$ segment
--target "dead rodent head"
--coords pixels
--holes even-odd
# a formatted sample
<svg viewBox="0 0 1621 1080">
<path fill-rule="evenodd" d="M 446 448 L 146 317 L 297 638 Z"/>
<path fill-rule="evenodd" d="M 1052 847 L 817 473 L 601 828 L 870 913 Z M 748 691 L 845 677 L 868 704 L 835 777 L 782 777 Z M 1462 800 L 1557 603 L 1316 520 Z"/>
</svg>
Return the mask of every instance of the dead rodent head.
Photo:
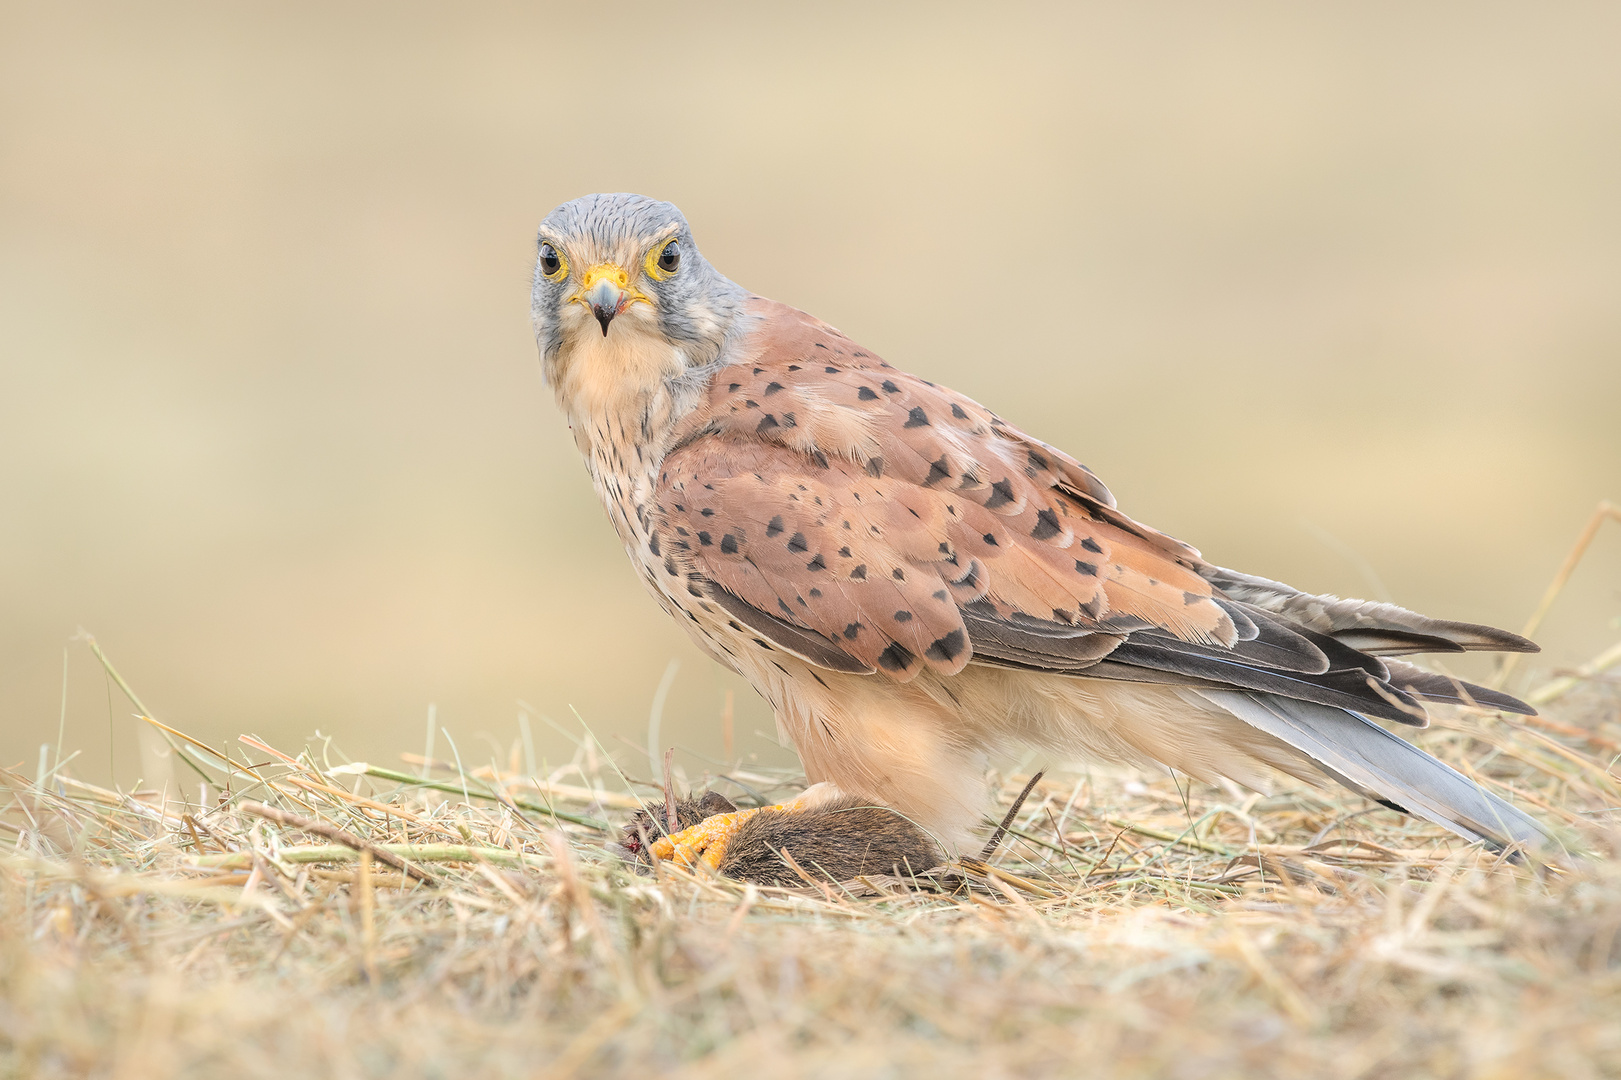
<svg viewBox="0 0 1621 1080">
<path fill-rule="evenodd" d="M 806 876 L 838 882 L 864 875 L 892 875 L 904 878 L 940 865 L 942 852 L 926 832 L 893 810 L 856 797 L 848 797 L 804 810 L 765 809 L 745 821 L 730 843 L 718 869 L 723 875 L 759 884 L 802 887 Z M 652 864 L 646 847 L 667 832 L 667 809 L 662 803 L 650 803 L 632 815 L 619 841 L 608 846 L 640 871 Z M 677 832 L 717 814 L 734 812 L 737 808 L 724 796 L 712 790 L 697 798 L 676 799 Z"/>
</svg>

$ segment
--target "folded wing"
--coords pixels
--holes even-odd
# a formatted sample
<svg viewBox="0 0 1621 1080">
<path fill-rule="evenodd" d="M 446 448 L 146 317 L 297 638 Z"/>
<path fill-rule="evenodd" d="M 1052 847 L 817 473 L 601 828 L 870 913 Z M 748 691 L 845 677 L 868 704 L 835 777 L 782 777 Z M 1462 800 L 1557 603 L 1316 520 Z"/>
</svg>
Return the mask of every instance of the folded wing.
<svg viewBox="0 0 1621 1080">
<path fill-rule="evenodd" d="M 1206 563 L 1196 550 L 1123 515 L 1099 479 L 1068 455 L 1015 429 L 970 399 L 894 369 L 811 316 L 761 300 L 749 360 L 720 370 L 665 462 L 654 517 L 669 569 L 715 597 L 742 624 L 820 666 L 908 680 L 926 667 L 948 675 L 974 662 L 1109 678 L 1264 692 L 1422 726 L 1424 700 L 1463 702 L 1527 713 L 1532 710 L 1511 697 L 1384 658 L 1420 651 L 1534 650 L 1527 640 L 1484 626 L 1430 619 L 1391 605 L 1314 595 Z"/>
</svg>

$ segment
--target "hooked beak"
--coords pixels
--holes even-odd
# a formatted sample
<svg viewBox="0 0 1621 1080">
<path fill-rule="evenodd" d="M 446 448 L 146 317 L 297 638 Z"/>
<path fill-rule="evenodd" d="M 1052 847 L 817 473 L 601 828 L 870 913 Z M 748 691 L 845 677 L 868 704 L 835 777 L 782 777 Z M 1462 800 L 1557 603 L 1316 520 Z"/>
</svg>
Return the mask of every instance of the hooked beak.
<svg viewBox="0 0 1621 1080">
<path fill-rule="evenodd" d="M 606 338 L 611 321 L 627 307 L 633 298 L 628 291 L 628 274 L 616 264 L 604 263 L 587 270 L 580 292 L 574 298 L 588 307 L 601 326 L 602 332 Z"/>
</svg>

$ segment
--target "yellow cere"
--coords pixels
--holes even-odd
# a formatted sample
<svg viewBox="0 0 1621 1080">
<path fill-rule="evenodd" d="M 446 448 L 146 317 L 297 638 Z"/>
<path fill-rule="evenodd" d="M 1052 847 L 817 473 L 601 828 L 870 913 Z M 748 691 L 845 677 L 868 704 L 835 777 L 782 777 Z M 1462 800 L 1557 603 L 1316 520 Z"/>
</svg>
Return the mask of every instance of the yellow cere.
<svg viewBox="0 0 1621 1080">
<path fill-rule="evenodd" d="M 592 266 L 585 273 L 579 289 L 569 298 L 568 303 L 578 303 L 584 306 L 589 306 L 589 302 L 586 298 L 593 287 L 605 280 L 622 291 L 626 298 L 624 302 L 626 307 L 636 302 L 641 302 L 653 307 L 653 301 L 630 284 L 627 272 L 618 263 L 604 262 Z"/>
<path fill-rule="evenodd" d="M 621 289 L 629 292 L 629 281 L 627 272 L 615 263 L 605 262 L 594 265 L 586 271 L 581 287 L 581 292 L 587 292 L 605 278 Z"/>
</svg>

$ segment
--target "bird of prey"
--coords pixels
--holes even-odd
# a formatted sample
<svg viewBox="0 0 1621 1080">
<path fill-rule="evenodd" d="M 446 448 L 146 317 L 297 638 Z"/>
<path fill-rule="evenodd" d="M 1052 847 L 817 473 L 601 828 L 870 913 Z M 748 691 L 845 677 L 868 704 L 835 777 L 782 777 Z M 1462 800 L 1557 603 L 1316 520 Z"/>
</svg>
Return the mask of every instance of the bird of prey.
<svg viewBox="0 0 1621 1080">
<path fill-rule="evenodd" d="M 891 366 L 821 320 L 737 286 L 703 258 L 678 208 L 637 194 L 594 194 L 558 206 L 540 224 L 531 311 L 544 371 L 603 504 L 646 587 L 704 651 L 745 678 L 773 707 L 779 730 L 798 751 L 811 786 L 787 812 L 854 796 L 895 809 L 952 847 L 963 844 L 982 813 L 984 755 L 1017 744 L 1118 762 L 1159 763 L 1198 778 L 1264 785 L 1275 770 L 1316 783 L 1328 777 L 1372 799 L 1496 846 L 1538 846 L 1547 836 L 1537 821 L 1369 719 L 1423 727 L 1425 701 L 1460 702 L 1531 715 L 1531 708 L 1504 694 L 1430 673 L 1395 657 L 1424 652 L 1537 651 L 1532 641 L 1490 627 L 1429 618 L 1392 605 L 1314 594 L 1207 562 L 1196 549 L 1126 516 L 1102 481 L 1068 454 L 1021 431 L 972 399 Z M 719 814 L 654 844 L 656 855 L 717 866 L 752 810 Z"/>
</svg>

